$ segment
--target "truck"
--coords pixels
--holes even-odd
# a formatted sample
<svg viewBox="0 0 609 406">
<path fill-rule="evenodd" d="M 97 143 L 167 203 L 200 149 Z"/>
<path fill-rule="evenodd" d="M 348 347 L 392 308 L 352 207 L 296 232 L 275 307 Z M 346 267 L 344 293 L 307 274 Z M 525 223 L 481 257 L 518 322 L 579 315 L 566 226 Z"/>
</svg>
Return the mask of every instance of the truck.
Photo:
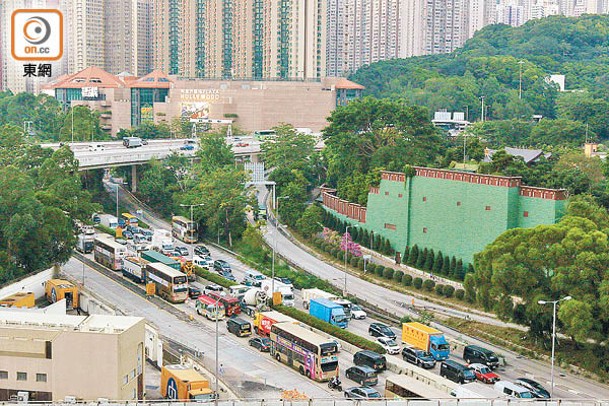
<svg viewBox="0 0 609 406">
<path fill-rule="evenodd" d="M 341 305 L 337 304 L 330 300 L 325 298 L 315 298 L 310 300 L 309 314 L 319 319 L 336 326 L 345 329 L 348 327 L 348 320 Z"/>
<path fill-rule="evenodd" d="M 324 298 L 333 301 L 341 298 L 331 293 L 329 293 L 317 288 L 312 288 L 310 289 L 302 289 L 303 305 L 303 309 L 308 309 L 310 300 L 316 298 Z"/>
<path fill-rule="evenodd" d="M 146 265 L 150 262 L 144 258 L 129 256 L 123 259 L 122 266 L 122 270 L 123 276 L 127 277 L 138 283 L 145 283 L 146 279 Z"/>
<path fill-rule="evenodd" d="M 211 390 L 209 380 L 191 366 L 177 364 L 163 366 L 161 372 L 161 394 L 164 398 L 186 402 L 187 401 L 207 401 L 216 399 L 216 394 Z"/>
<path fill-rule="evenodd" d="M 193 261 L 180 256 L 180 257 L 173 256 L 169 256 L 170 259 L 172 259 L 177 262 L 180 263 L 180 271 L 187 275 L 188 279 L 190 282 L 194 282 L 196 280 L 195 276 L 194 267 Z"/>
<path fill-rule="evenodd" d="M 82 253 L 87 254 L 93 252 L 95 236 L 94 234 L 90 234 L 80 233 L 77 238 L 76 250 Z"/>
<path fill-rule="evenodd" d="M 161 253 L 153 250 L 148 250 L 141 253 L 141 258 L 146 260 L 151 263 L 158 262 L 168 266 L 176 270 L 181 271 L 181 266 L 180 262 L 176 261 Z"/>
<path fill-rule="evenodd" d="M 351 310 L 352 304 L 352 302 L 346 299 L 340 298 L 341 299 L 333 300 L 333 302 L 342 306 L 344 311 L 347 318 L 350 319 L 352 318 Z"/>
<path fill-rule="evenodd" d="M 161 229 L 155 229 L 152 237 L 151 242 L 150 248 L 158 251 L 166 255 L 172 253 L 175 248 L 171 232 L 167 230 Z"/>
<path fill-rule="evenodd" d="M 267 304 L 268 298 L 265 292 L 259 288 L 251 288 L 246 292 L 245 292 L 240 302 L 240 305 L 243 313 L 247 314 L 253 318 L 257 311 L 265 311 L 270 309 Z"/>
<path fill-rule="evenodd" d="M 35 296 L 33 292 L 28 292 L 20 291 L 4 298 L 0 300 L 0 307 L 30 308 L 33 308 L 35 305 Z"/>
<path fill-rule="evenodd" d="M 276 280 L 269 279 L 265 279 L 260 282 L 260 287 L 270 298 L 272 289 L 274 289 L 274 292 L 278 292 L 281 294 L 282 304 L 286 306 L 293 307 L 295 306 L 293 290 L 287 285 L 283 283 Z"/>
<path fill-rule="evenodd" d="M 276 311 L 260 311 L 255 313 L 254 318 L 254 329 L 255 333 L 261 336 L 269 336 L 271 327 L 273 324 L 281 322 L 287 322 L 298 323 L 298 321 L 288 316 L 283 314 Z"/>
<path fill-rule="evenodd" d="M 444 335 L 441 331 L 418 322 L 410 322 L 402 324 L 402 342 L 431 353 L 436 361 L 440 361 L 448 359 L 450 352 L 450 346 Z"/>
<path fill-rule="evenodd" d="M 45 282 L 45 296 L 49 303 L 55 303 L 65 298 L 67 308 L 77 309 L 79 306 L 79 295 L 78 288 L 69 281 L 60 279 L 51 279 Z"/>
</svg>

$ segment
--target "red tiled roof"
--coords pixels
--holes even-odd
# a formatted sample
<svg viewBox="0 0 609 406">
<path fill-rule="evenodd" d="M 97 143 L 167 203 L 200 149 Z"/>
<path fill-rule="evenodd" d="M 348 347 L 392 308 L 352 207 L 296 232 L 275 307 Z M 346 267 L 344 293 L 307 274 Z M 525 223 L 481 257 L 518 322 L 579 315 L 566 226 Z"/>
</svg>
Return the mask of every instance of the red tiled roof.
<svg viewBox="0 0 609 406">
<path fill-rule="evenodd" d="M 335 87 L 338 89 L 361 90 L 365 90 L 365 87 L 361 85 L 351 81 L 345 78 L 340 78 L 335 82 Z"/>
<path fill-rule="evenodd" d="M 83 88 L 87 87 L 110 88 L 115 88 L 124 87 L 125 83 L 120 78 L 105 71 L 97 67 L 93 66 L 71 75 L 65 75 L 58 78 L 55 82 L 51 83 L 46 87 L 51 89 L 60 88 Z"/>
<path fill-rule="evenodd" d="M 129 83 L 127 87 L 136 88 L 170 88 L 173 81 L 164 73 L 158 70 L 155 70 L 143 77 Z"/>
</svg>

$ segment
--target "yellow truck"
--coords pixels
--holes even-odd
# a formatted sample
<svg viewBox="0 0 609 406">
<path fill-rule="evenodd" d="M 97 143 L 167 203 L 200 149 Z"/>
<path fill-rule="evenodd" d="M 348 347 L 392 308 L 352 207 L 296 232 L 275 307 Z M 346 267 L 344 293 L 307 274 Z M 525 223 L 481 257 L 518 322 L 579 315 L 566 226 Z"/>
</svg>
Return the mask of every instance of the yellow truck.
<svg viewBox="0 0 609 406">
<path fill-rule="evenodd" d="M 163 366 L 161 372 L 161 394 L 164 398 L 182 401 L 204 401 L 216 399 L 216 394 L 211 390 L 209 382 L 206 378 L 193 368 L 188 366 L 176 364 Z"/>
<path fill-rule="evenodd" d="M 450 351 L 450 346 L 441 331 L 418 322 L 402 323 L 402 339 L 403 343 L 407 344 L 430 353 L 437 361 L 448 359 Z"/>
<path fill-rule="evenodd" d="M 0 300 L 0 307 L 6 307 L 29 308 L 33 308 L 35 305 L 35 297 L 33 292 L 18 292 Z"/>
<path fill-rule="evenodd" d="M 65 298 L 67 308 L 77 309 L 79 306 L 79 295 L 78 288 L 69 281 L 60 279 L 51 279 L 45 282 L 45 296 L 50 303 L 55 303 Z"/>
</svg>

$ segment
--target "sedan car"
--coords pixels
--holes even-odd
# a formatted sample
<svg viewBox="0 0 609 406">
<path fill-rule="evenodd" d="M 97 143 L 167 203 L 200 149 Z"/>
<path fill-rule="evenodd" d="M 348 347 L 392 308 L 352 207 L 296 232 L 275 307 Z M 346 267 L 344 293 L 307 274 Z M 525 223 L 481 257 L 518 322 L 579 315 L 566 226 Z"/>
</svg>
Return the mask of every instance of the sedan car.
<svg viewBox="0 0 609 406">
<path fill-rule="evenodd" d="M 404 360 L 411 363 L 426 369 L 434 368 L 436 364 L 436 360 L 433 358 L 432 354 L 426 351 L 413 347 L 405 347 L 402 351 L 402 356 Z"/>
<path fill-rule="evenodd" d="M 542 385 L 535 381 L 527 378 L 518 378 L 514 383 L 527 389 L 537 398 L 550 398 L 551 396 L 550 394 Z"/>
<path fill-rule="evenodd" d="M 188 290 L 188 294 L 189 298 L 194 299 L 198 298 L 201 294 L 202 293 L 200 289 L 191 285 L 189 285 Z"/>
<path fill-rule="evenodd" d="M 345 390 L 344 392 L 345 398 L 350 399 L 381 399 L 382 397 L 380 393 L 374 389 L 367 387 L 353 387 Z"/>
<path fill-rule="evenodd" d="M 194 252 L 196 255 L 205 256 L 209 256 L 210 254 L 210 252 L 208 248 L 207 247 L 202 245 L 199 245 L 194 248 Z"/>
<path fill-rule="evenodd" d="M 353 304 L 351 308 L 351 317 L 354 319 L 362 320 L 366 318 L 367 316 L 366 312 L 362 309 L 359 305 Z"/>
<path fill-rule="evenodd" d="M 391 328 L 384 324 L 380 323 L 371 323 L 369 327 L 369 334 L 373 336 L 374 337 L 385 337 L 393 339 L 396 339 L 396 334 Z"/>
<path fill-rule="evenodd" d="M 399 354 L 401 350 L 401 348 L 394 339 L 393 339 L 386 337 L 379 337 L 378 339 L 377 337 L 377 342 L 385 349 L 388 354 Z"/>
<path fill-rule="evenodd" d="M 256 338 L 251 338 L 248 342 L 250 346 L 256 348 L 261 352 L 270 352 L 271 344 L 271 340 L 268 338 L 258 337 L 254 337 Z"/>
<path fill-rule="evenodd" d="M 479 363 L 473 363 L 468 365 L 472 369 L 473 369 L 477 379 L 483 383 L 492 384 L 500 380 L 499 375 L 495 373 L 486 365 Z"/>
<path fill-rule="evenodd" d="M 188 256 L 189 254 L 189 252 L 187 248 L 182 246 L 178 246 L 174 248 L 174 251 L 177 255 L 179 252 L 179 256 Z"/>
</svg>

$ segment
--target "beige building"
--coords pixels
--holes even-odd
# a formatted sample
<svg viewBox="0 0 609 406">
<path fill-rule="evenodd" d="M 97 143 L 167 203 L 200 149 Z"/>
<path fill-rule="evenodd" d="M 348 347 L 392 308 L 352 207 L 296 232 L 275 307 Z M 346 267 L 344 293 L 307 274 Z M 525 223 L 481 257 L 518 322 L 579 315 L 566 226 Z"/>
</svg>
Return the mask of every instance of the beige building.
<svg viewBox="0 0 609 406">
<path fill-rule="evenodd" d="M 295 78 L 304 79 L 325 77 L 326 42 L 326 0 L 244 0 L 236 1 L 214 0 L 154 0 L 154 68 L 181 77 L 192 77 L 216 79 L 291 79 Z"/>
<path fill-rule="evenodd" d="M 27 392 L 30 401 L 58 401 L 70 396 L 85 400 L 96 400 L 103 397 L 112 400 L 125 400 L 144 399 L 144 347 L 145 323 L 144 318 L 93 315 L 95 316 L 82 316 L 57 315 L 5 310 L 0 312 L 0 401 L 6 401 L 17 396 L 19 392 Z"/>
</svg>

